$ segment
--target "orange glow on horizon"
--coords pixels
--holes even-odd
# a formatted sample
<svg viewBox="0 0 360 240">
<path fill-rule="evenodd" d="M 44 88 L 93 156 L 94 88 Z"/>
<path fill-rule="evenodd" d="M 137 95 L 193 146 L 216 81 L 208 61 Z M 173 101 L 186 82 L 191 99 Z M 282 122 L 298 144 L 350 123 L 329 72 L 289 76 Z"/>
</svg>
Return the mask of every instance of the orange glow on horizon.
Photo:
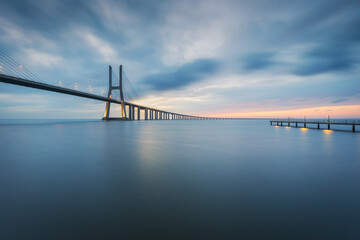
<svg viewBox="0 0 360 240">
<path fill-rule="evenodd" d="M 228 117 L 261 118 L 289 118 L 287 117 L 295 118 L 299 118 L 303 119 L 305 115 L 308 118 L 327 118 L 328 115 L 330 115 L 330 118 L 360 118 L 360 105 L 345 105 L 341 106 L 326 106 L 307 108 L 295 109 L 272 111 L 252 111 L 250 108 L 249 111 L 235 112 L 220 114 L 209 114 L 206 116 L 215 117 Z"/>
</svg>

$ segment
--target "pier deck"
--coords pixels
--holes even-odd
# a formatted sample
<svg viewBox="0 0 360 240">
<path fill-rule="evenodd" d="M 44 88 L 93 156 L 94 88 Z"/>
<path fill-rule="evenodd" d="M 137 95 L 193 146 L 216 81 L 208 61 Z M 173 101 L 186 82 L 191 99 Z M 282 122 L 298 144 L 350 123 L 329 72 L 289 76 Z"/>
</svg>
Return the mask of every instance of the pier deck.
<svg viewBox="0 0 360 240">
<path fill-rule="evenodd" d="M 358 120 L 330 120 L 332 121 L 326 120 L 270 120 L 271 125 L 276 124 L 274 125 L 279 126 L 296 127 L 309 128 L 308 125 L 315 125 L 315 128 L 312 129 L 318 129 L 337 130 L 339 129 L 332 129 L 330 125 L 337 125 L 350 126 L 352 132 L 359 132 L 356 127 L 360 125 L 360 121 Z M 325 124 L 325 129 L 324 127 Z"/>
</svg>

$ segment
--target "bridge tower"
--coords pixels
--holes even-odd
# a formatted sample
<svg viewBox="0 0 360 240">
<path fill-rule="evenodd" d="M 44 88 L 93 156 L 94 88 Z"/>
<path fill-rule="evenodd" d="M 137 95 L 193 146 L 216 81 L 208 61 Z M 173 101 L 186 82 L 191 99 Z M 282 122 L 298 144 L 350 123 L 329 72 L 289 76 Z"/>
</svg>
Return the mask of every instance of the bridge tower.
<svg viewBox="0 0 360 240">
<path fill-rule="evenodd" d="M 126 114 L 125 107 L 123 90 L 122 85 L 122 65 L 119 66 L 119 85 L 117 86 L 113 86 L 112 83 L 112 68 L 109 64 L 109 81 L 108 98 L 112 98 L 111 97 L 112 90 L 118 90 L 120 91 L 121 105 L 122 119 L 125 120 L 127 119 Z M 105 113 L 103 119 L 104 120 L 110 120 L 110 116 L 109 118 L 110 112 L 110 102 L 106 102 Z"/>
</svg>

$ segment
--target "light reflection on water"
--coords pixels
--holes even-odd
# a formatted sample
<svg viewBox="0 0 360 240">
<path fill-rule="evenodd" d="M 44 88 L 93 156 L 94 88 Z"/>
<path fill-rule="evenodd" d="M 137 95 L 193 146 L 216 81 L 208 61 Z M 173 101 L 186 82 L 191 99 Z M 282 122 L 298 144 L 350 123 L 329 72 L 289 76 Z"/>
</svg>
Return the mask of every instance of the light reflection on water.
<svg viewBox="0 0 360 240">
<path fill-rule="evenodd" d="M 57 122 L 24 124 L 0 125 L 0 212 L 1 239 L 29 238 L 36 239 L 85 239 L 113 238 L 216 239 L 315 239 L 319 236 L 330 239 L 341 239 L 345 236 L 359 236 L 358 224 L 360 212 L 360 160 L 360 134 L 348 132 L 270 126 L 267 121 L 188 121 L 80 122 Z"/>
</svg>

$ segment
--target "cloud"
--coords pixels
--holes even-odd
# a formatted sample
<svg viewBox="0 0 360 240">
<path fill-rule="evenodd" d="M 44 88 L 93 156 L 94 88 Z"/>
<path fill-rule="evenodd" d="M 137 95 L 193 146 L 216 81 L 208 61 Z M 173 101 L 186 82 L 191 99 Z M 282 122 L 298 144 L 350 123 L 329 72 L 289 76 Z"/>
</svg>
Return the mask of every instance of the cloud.
<svg viewBox="0 0 360 240">
<path fill-rule="evenodd" d="M 243 65 L 243 69 L 246 71 L 249 71 L 260 70 L 268 68 L 271 66 L 276 64 L 276 62 L 271 58 L 275 55 L 272 53 L 265 52 L 263 53 L 257 53 L 251 54 L 241 58 L 240 61 Z"/>
<path fill-rule="evenodd" d="M 292 71 L 296 75 L 303 76 L 307 76 L 325 73 L 338 71 L 347 71 L 352 69 L 355 67 L 356 61 L 352 56 L 349 49 L 347 45 L 336 45 L 331 43 L 327 45 L 324 44 L 309 51 L 303 54 L 302 62 Z"/>
<path fill-rule="evenodd" d="M 91 32 L 91 31 L 82 29 L 84 30 L 79 30 L 78 33 L 85 42 L 91 46 L 92 51 L 96 52 L 101 56 L 103 61 L 107 62 L 114 61 L 115 58 L 116 60 L 116 51 L 112 45 L 108 42 L 102 39 Z"/>
<path fill-rule="evenodd" d="M 38 51 L 34 49 L 25 49 L 23 52 L 23 54 L 29 59 L 27 60 L 33 64 L 31 65 L 38 65 L 47 67 L 51 67 L 56 66 L 64 61 L 64 59 L 60 56 L 54 55 L 49 53 Z"/>
<path fill-rule="evenodd" d="M 144 79 L 144 83 L 154 90 L 164 91 L 165 90 L 170 90 L 180 88 L 191 84 L 197 82 L 214 73 L 218 70 L 219 66 L 217 61 L 210 59 L 201 59 L 195 61 L 191 63 L 185 64 L 173 72 L 155 74 L 148 76 Z"/>
</svg>

